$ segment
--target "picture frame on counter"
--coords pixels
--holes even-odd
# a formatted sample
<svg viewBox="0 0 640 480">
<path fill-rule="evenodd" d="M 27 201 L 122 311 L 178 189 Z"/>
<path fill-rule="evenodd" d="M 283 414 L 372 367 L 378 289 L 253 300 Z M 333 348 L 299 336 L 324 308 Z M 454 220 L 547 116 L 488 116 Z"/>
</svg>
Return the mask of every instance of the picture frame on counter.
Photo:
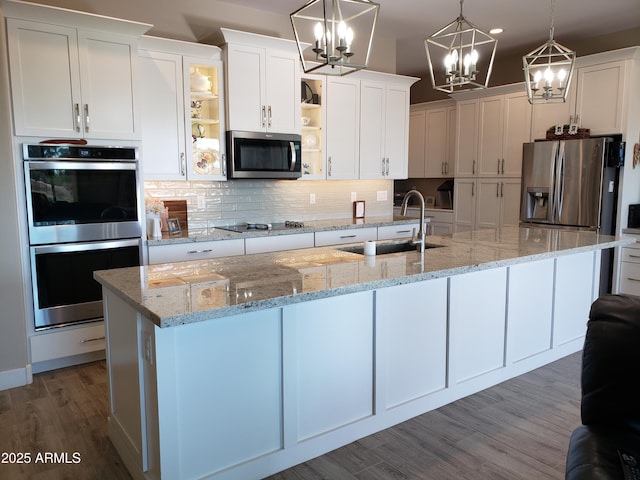
<svg viewBox="0 0 640 480">
<path fill-rule="evenodd" d="M 434 208 L 435 206 L 435 196 L 433 195 L 429 195 L 425 196 L 425 207 L 428 208 Z"/>
<path fill-rule="evenodd" d="M 354 218 L 358 219 L 359 218 L 364 218 L 365 216 L 365 201 L 354 201 L 353 204 L 354 214 Z"/>
<path fill-rule="evenodd" d="M 168 218 L 167 220 L 168 230 L 170 235 L 178 235 L 182 232 L 178 218 Z"/>
</svg>

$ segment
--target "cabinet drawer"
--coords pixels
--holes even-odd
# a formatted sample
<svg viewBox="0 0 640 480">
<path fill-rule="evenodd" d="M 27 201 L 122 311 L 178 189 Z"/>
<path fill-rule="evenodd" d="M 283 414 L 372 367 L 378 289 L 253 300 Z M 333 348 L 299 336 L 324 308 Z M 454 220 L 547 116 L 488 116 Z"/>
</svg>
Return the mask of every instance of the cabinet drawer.
<svg viewBox="0 0 640 480">
<path fill-rule="evenodd" d="M 304 248 L 312 248 L 314 245 L 314 233 L 303 233 L 301 234 L 280 235 L 271 237 L 246 238 L 245 245 L 246 254 L 262 253 Z"/>
<path fill-rule="evenodd" d="M 416 233 L 419 229 L 419 222 L 417 223 L 392 225 L 388 226 L 378 227 L 378 240 L 385 240 L 405 238 L 410 238 L 412 235 L 415 228 Z"/>
<path fill-rule="evenodd" d="M 622 293 L 640 296 L 640 263 L 632 263 L 623 261 L 621 262 L 620 279 L 620 292 Z"/>
<path fill-rule="evenodd" d="M 154 264 L 184 261 L 238 255 L 244 255 L 244 239 L 201 242 L 192 242 L 177 244 L 149 246 L 149 264 Z"/>
<path fill-rule="evenodd" d="M 640 248 L 626 247 L 622 247 L 621 250 L 622 255 L 621 261 L 623 262 L 640 263 Z"/>
<path fill-rule="evenodd" d="M 50 333 L 45 333 L 31 336 L 30 340 L 31 350 L 31 362 L 34 363 L 66 357 L 74 355 L 88 353 L 105 349 L 105 330 L 103 321 L 92 325 L 71 329 L 65 329 Z"/>
<path fill-rule="evenodd" d="M 449 223 L 453 223 L 453 211 L 448 210 L 436 209 L 425 209 L 425 216 L 432 217 L 432 222 Z"/>
<path fill-rule="evenodd" d="M 372 227 L 368 228 L 348 229 L 343 230 L 315 232 L 315 247 L 325 246 L 362 242 L 368 240 L 377 240 L 378 231 L 377 227 Z"/>
</svg>

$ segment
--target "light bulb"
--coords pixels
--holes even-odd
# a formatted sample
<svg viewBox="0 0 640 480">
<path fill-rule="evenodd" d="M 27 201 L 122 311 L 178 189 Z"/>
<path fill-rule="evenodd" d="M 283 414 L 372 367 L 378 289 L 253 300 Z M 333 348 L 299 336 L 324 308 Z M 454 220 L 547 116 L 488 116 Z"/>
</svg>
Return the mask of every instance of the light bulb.
<svg viewBox="0 0 640 480">
<path fill-rule="evenodd" d="M 464 75 L 467 76 L 469 75 L 469 67 L 471 63 L 471 56 L 468 54 L 467 53 L 464 57 L 463 63 L 464 65 Z"/>
<path fill-rule="evenodd" d="M 537 70 L 534 75 L 534 84 L 533 88 L 537 90 L 539 86 L 539 83 L 542 78 L 542 74 L 541 70 Z"/>
<path fill-rule="evenodd" d="M 354 33 L 352 28 L 350 27 L 348 27 L 345 33 L 345 37 L 347 45 L 349 48 L 351 45 L 354 37 Z"/>
<path fill-rule="evenodd" d="M 544 73 L 545 83 L 546 81 L 546 86 L 550 86 L 552 81 L 553 81 L 554 75 L 549 66 L 545 71 Z"/>
<path fill-rule="evenodd" d="M 471 53 L 471 64 L 475 71 L 475 66 L 477 63 L 479 56 L 477 50 L 473 49 Z"/>
<path fill-rule="evenodd" d="M 317 42 L 321 42 L 323 35 L 323 26 L 321 22 L 317 22 L 314 29 L 314 35 Z"/>
<path fill-rule="evenodd" d="M 559 73 L 558 71 L 559 88 L 562 89 L 564 85 L 563 85 L 566 78 L 567 73 L 564 69 L 560 69 Z"/>
</svg>

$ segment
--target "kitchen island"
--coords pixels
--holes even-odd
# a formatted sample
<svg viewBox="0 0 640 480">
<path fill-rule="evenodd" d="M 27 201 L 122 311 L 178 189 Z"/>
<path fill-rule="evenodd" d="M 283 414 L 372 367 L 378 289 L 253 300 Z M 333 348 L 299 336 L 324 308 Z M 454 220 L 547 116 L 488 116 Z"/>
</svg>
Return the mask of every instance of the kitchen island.
<svg viewBox="0 0 640 480">
<path fill-rule="evenodd" d="M 95 277 L 103 285 L 110 389 L 109 435 L 134 478 L 186 478 L 247 479 L 263 477 L 577 351 L 582 347 L 590 305 L 597 296 L 601 250 L 635 241 L 630 238 L 615 238 L 594 233 L 532 228 L 507 228 L 428 237 L 430 248 L 423 254 L 413 251 L 366 257 L 340 246 L 231 257 L 96 272 Z"/>
</svg>

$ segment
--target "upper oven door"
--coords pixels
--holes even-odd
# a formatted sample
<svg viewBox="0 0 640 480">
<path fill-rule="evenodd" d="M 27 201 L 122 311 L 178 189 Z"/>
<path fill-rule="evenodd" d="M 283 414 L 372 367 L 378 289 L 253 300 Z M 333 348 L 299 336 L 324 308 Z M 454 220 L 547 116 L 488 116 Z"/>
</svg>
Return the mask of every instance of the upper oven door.
<svg viewBox="0 0 640 480">
<path fill-rule="evenodd" d="M 141 237 L 141 228 L 138 195 L 137 166 L 135 162 L 46 161 L 24 161 L 29 236 L 31 245 Z"/>
</svg>

